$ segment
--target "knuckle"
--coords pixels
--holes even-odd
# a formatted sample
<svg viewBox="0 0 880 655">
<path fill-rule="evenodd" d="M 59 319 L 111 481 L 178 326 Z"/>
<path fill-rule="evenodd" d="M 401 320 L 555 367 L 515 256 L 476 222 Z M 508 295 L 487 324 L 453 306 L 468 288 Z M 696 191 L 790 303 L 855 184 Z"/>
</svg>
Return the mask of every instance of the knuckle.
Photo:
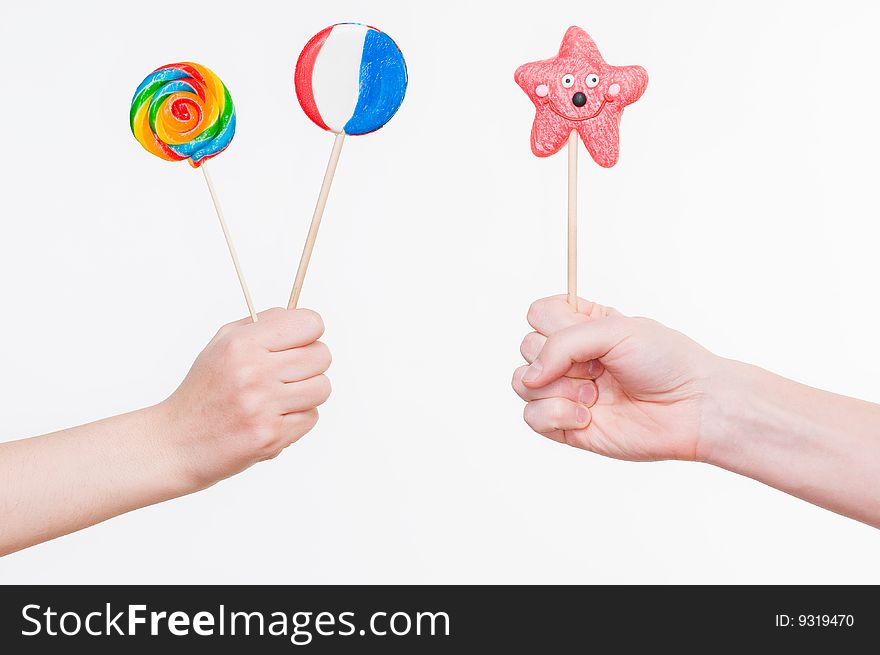
<svg viewBox="0 0 880 655">
<path fill-rule="evenodd" d="M 222 355 L 227 363 L 236 367 L 249 360 L 251 352 L 251 342 L 242 338 L 235 338 L 228 334 L 221 342 L 220 346 Z"/>
<path fill-rule="evenodd" d="M 533 359 L 539 354 L 546 340 L 546 338 L 536 332 L 530 332 L 523 340 L 520 347 L 520 351 L 524 358 L 531 361 Z"/>
<path fill-rule="evenodd" d="M 532 422 L 533 420 L 533 408 L 531 407 L 531 403 L 527 403 L 523 410 L 523 419 L 530 427 L 534 427 Z"/>
<path fill-rule="evenodd" d="M 312 430 L 317 424 L 319 416 L 318 409 L 313 409 L 296 414 L 296 418 L 287 437 L 291 441 L 297 440 Z"/>
<path fill-rule="evenodd" d="M 533 402 L 528 402 L 523 411 L 523 418 L 527 425 L 533 430 L 540 433 L 543 429 L 540 418 L 540 414 L 535 403 Z"/>
<path fill-rule="evenodd" d="M 325 375 L 318 376 L 318 392 L 319 404 L 323 404 L 330 396 L 332 392 L 332 386 L 329 378 Z"/>
<path fill-rule="evenodd" d="M 261 427 L 264 402 L 261 395 L 252 391 L 245 391 L 237 394 L 236 399 L 236 405 L 237 413 L 241 422 L 247 426 L 255 429 Z"/>
<path fill-rule="evenodd" d="M 304 413 L 304 420 L 303 422 L 304 432 L 307 432 L 314 428 L 318 421 L 319 417 L 319 413 L 318 409 L 314 408 Z"/>
<path fill-rule="evenodd" d="M 254 432 L 254 440 L 255 452 L 269 458 L 275 458 L 282 448 L 279 448 L 278 440 L 274 430 L 264 428 Z"/>
<path fill-rule="evenodd" d="M 332 354 L 328 346 L 324 343 L 319 341 L 316 346 L 320 367 L 322 371 L 326 371 L 332 363 Z"/>
<path fill-rule="evenodd" d="M 537 300 L 531 304 L 528 310 L 527 315 L 527 320 L 530 325 L 534 326 L 540 319 L 542 312 L 543 300 Z"/>
<path fill-rule="evenodd" d="M 297 318 L 302 322 L 304 329 L 319 336 L 324 333 L 324 325 L 322 317 L 315 311 L 308 309 L 299 309 L 295 310 Z"/>
<path fill-rule="evenodd" d="M 252 394 L 259 386 L 260 383 L 256 365 L 248 363 L 239 363 L 234 366 L 233 371 L 230 377 L 231 379 L 233 390 L 243 396 Z"/>
<path fill-rule="evenodd" d="M 522 377 L 524 373 L 528 366 L 524 365 L 515 369 L 513 373 L 511 381 L 511 385 L 513 389 L 517 394 L 522 395 L 524 387 L 522 383 Z"/>
<path fill-rule="evenodd" d="M 275 458 L 285 449 L 286 443 L 277 426 L 265 426 L 252 431 L 251 442 L 252 456 L 259 461 L 263 461 Z"/>
<path fill-rule="evenodd" d="M 276 459 L 283 451 L 285 447 L 276 447 L 270 450 L 267 455 L 262 459 L 265 461 L 270 461 Z"/>
</svg>

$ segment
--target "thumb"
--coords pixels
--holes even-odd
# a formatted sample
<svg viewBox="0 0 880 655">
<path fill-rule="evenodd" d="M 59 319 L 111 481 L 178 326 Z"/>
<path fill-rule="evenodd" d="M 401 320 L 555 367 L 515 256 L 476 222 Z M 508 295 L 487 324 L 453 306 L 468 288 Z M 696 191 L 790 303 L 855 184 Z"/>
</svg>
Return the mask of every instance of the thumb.
<svg viewBox="0 0 880 655">
<path fill-rule="evenodd" d="M 533 388 L 541 387 L 563 376 L 574 363 L 583 362 L 604 357 L 631 332 L 630 319 L 618 315 L 573 326 L 561 330 L 549 336 L 538 356 L 525 372 L 522 378 L 523 385 Z"/>
</svg>

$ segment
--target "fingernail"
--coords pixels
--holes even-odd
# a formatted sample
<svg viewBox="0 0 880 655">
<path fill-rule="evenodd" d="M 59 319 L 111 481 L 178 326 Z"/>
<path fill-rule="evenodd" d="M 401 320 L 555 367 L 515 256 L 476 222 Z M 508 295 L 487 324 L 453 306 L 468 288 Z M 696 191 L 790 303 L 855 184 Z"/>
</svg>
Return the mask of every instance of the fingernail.
<svg viewBox="0 0 880 655">
<path fill-rule="evenodd" d="M 535 361 L 529 367 L 524 374 L 522 378 L 524 382 L 532 382 L 538 379 L 541 373 L 543 367 L 539 362 Z"/>
<path fill-rule="evenodd" d="M 592 384 L 588 383 L 583 385 L 579 390 L 578 395 L 578 402 L 588 407 L 592 405 L 596 398 L 596 393 Z"/>
<path fill-rule="evenodd" d="M 576 420 L 579 425 L 586 426 L 589 417 L 589 413 L 588 408 L 582 405 L 578 405 L 576 412 Z"/>
</svg>

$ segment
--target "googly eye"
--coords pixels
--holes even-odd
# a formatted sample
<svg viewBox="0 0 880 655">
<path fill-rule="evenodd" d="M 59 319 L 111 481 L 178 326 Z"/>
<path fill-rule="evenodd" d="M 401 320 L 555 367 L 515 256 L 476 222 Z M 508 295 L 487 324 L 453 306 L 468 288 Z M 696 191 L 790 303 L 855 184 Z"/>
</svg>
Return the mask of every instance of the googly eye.
<svg viewBox="0 0 880 655">
<path fill-rule="evenodd" d="M 561 81 L 563 87 L 568 88 L 573 86 L 575 80 L 574 75 L 569 73 L 562 76 Z"/>
<path fill-rule="evenodd" d="M 599 83 L 599 76 L 596 74 L 589 74 L 586 78 L 585 83 L 588 88 L 595 88 Z"/>
</svg>

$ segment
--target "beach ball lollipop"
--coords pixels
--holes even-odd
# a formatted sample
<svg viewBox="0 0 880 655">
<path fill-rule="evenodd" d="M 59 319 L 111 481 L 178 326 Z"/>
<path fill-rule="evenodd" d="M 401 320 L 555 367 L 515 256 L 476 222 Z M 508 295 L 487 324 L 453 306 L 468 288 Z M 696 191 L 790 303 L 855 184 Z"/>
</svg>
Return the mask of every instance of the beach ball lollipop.
<svg viewBox="0 0 880 655">
<path fill-rule="evenodd" d="M 405 96 L 408 80 L 406 65 L 402 53 L 392 38 L 374 27 L 357 23 L 339 23 L 320 31 L 309 40 L 298 58 L 294 76 L 296 95 L 305 114 L 320 128 L 336 134 L 335 140 L 290 298 L 289 307 L 296 307 L 345 136 L 369 134 L 383 127 L 397 112 Z"/>
<path fill-rule="evenodd" d="M 150 73 L 135 90 L 130 109 L 130 128 L 137 141 L 149 152 L 164 160 L 173 161 L 187 160 L 192 167 L 201 169 L 209 189 L 251 317 L 256 322 L 256 313 L 206 162 L 227 148 L 235 134 L 236 114 L 230 93 L 218 76 L 205 66 L 190 62 L 183 62 L 163 66 Z"/>
<path fill-rule="evenodd" d="M 403 55 L 391 37 L 375 28 L 358 23 L 342 23 L 326 28 L 312 37 L 300 54 L 295 71 L 295 87 L 298 100 L 304 112 L 318 127 L 338 134 L 361 135 L 376 131 L 392 118 L 402 103 L 407 87 L 407 71 Z"/>
</svg>

